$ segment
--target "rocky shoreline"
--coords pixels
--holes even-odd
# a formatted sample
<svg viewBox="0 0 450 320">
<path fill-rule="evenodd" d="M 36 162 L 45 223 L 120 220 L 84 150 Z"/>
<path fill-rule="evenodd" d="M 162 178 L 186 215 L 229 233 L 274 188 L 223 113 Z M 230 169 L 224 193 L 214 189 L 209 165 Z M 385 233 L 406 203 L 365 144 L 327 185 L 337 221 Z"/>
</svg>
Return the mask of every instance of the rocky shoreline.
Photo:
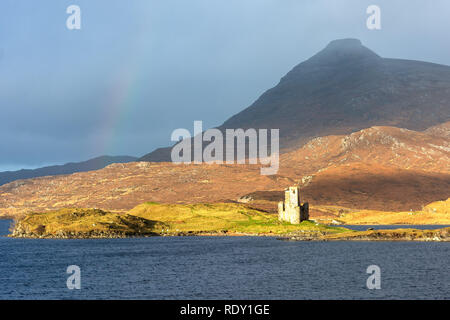
<svg viewBox="0 0 450 320">
<path fill-rule="evenodd" d="M 155 236 L 159 236 L 159 234 L 153 233 L 138 233 L 106 232 L 93 232 L 95 231 L 87 232 L 64 232 L 62 231 L 55 234 L 41 234 L 30 232 L 23 232 L 19 230 L 15 230 L 7 237 L 15 238 L 38 239 L 107 239 L 126 238 L 149 237 Z"/>
<path fill-rule="evenodd" d="M 211 236 L 244 236 L 267 237 L 275 237 L 279 240 L 286 241 L 419 241 L 426 242 L 430 241 L 437 242 L 450 242 L 450 228 L 446 228 L 433 230 L 405 229 L 381 230 L 352 231 L 336 234 L 328 233 L 324 232 L 298 231 L 284 235 L 279 235 L 270 233 L 256 234 L 230 232 L 223 230 L 214 232 L 208 231 L 196 231 L 169 233 L 156 233 L 152 232 L 148 233 L 116 232 L 59 232 L 55 234 L 40 234 L 26 231 L 16 228 L 8 237 L 18 238 L 41 239 L 106 239 L 129 238 L 140 238 L 160 236 L 165 237 Z"/>
<path fill-rule="evenodd" d="M 88 232 L 65 232 L 61 231 L 54 234 L 47 234 L 45 233 L 41 234 L 33 232 L 29 232 L 20 228 L 16 228 L 8 237 L 14 238 L 35 239 L 115 239 L 136 238 L 159 237 L 170 237 L 215 236 L 257 236 L 274 237 L 279 235 L 271 233 L 256 234 L 246 233 L 230 232 L 226 230 L 214 231 L 197 231 L 162 233 L 157 233 L 153 232 L 147 233 L 117 232 L 96 232 L 92 231 Z"/>
<path fill-rule="evenodd" d="M 420 241 L 427 242 L 431 241 L 438 242 L 450 242 L 450 227 L 445 228 L 432 230 L 408 229 L 374 230 L 345 232 L 337 234 L 327 234 L 320 232 L 312 233 L 296 232 L 278 238 L 281 240 L 288 241 Z"/>
</svg>

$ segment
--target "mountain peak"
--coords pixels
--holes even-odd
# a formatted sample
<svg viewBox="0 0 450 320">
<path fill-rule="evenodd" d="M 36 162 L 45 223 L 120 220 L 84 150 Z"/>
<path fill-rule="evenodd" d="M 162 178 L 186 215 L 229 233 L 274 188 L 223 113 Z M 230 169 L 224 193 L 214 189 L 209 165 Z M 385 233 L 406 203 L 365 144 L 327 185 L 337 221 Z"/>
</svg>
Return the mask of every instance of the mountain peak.
<svg viewBox="0 0 450 320">
<path fill-rule="evenodd" d="M 221 130 L 243 128 L 279 128 L 280 146 L 283 152 L 301 146 L 314 137 L 347 134 L 374 126 L 395 126 L 410 129 L 421 130 L 450 120 L 450 67 L 423 62 L 398 59 L 382 58 L 366 47 L 357 39 L 342 39 L 332 41 L 313 57 L 297 65 L 284 76 L 277 85 L 264 93 L 249 107 L 225 121 L 219 128 Z M 171 146 L 146 155 L 140 160 L 149 161 L 170 161 Z M 434 129 L 436 135 L 443 135 L 439 129 Z"/>
<path fill-rule="evenodd" d="M 360 40 L 356 39 L 349 38 L 347 39 L 340 39 L 331 41 L 326 47 L 307 61 L 312 63 L 321 64 L 336 64 L 348 62 L 353 62 L 357 60 L 364 60 L 369 59 L 376 60 L 380 59 L 380 56 L 371 50 L 364 46 Z"/>
<path fill-rule="evenodd" d="M 362 46 L 362 42 L 358 39 L 351 38 L 347 38 L 345 39 L 340 39 L 334 40 L 329 43 L 326 48 L 337 48 L 337 49 L 353 47 L 360 47 Z"/>
</svg>

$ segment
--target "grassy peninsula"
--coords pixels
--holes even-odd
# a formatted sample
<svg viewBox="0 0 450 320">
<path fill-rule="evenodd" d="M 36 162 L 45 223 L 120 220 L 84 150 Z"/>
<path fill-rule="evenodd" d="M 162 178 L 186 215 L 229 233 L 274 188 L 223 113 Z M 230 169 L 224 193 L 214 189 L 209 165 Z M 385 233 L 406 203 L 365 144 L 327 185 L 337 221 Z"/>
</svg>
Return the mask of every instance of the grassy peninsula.
<svg viewBox="0 0 450 320">
<path fill-rule="evenodd" d="M 12 230 L 11 237 L 34 238 L 115 238 L 157 236 L 221 235 L 228 235 L 276 236 L 281 239 L 286 240 L 304 241 L 308 240 L 329 241 L 380 241 L 384 240 L 395 241 L 450 241 L 450 228 L 431 230 L 406 229 L 354 231 L 341 227 L 331 226 L 310 221 L 304 221 L 297 225 L 278 221 L 277 215 L 250 208 L 242 204 L 232 203 L 197 204 L 163 204 L 151 202 L 147 202 L 136 207 L 126 213 L 116 213 L 95 209 L 62 209 L 54 211 L 41 213 L 31 213 L 16 220 Z"/>
<path fill-rule="evenodd" d="M 305 221 L 298 225 L 279 222 L 276 215 L 249 208 L 244 205 L 232 203 L 198 204 L 187 205 L 179 204 L 162 204 L 151 202 L 147 202 L 136 207 L 124 214 L 114 213 L 96 209 L 63 209 L 55 211 L 42 213 L 32 213 L 16 220 L 12 232 L 12 237 L 65 238 L 109 238 L 139 236 L 166 235 L 170 236 L 185 235 L 270 235 L 277 236 L 296 231 L 301 231 L 313 234 L 330 234 L 348 231 L 347 229 L 319 224 L 309 221 Z"/>
</svg>

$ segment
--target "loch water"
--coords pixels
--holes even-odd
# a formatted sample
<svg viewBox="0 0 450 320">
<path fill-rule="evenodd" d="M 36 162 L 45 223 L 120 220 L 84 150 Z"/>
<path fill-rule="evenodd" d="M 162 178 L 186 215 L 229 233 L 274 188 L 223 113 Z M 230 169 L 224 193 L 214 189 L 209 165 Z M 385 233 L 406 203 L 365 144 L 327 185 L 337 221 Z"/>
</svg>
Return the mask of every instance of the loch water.
<svg viewBox="0 0 450 320">
<path fill-rule="evenodd" d="M 0 219 L 0 299 L 450 299 L 450 243 L 440 242 L 297 242 L 281 241 L 271 237 L 153 237 L 149 238 L 60 240 L 52 239 L 16 239 L 5 237 L 11 221 Z M 381 289 L 369 290 L 365 284 L 369 275 L 366 271 L 369 265 L 378 265 L 381 271 Z M 78 265 L 81 271 L 81 289 L 68 289 L 66 283 L 69 276 L 66 272 L 69 265 Z"/>
</svg>

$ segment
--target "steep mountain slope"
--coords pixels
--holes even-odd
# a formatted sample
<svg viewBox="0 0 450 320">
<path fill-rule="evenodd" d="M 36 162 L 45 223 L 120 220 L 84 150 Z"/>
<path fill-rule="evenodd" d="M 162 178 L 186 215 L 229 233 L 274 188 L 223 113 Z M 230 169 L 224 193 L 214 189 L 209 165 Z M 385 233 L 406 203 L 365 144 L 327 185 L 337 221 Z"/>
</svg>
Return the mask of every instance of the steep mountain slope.
<svg viewBox="0 0 450 320">
<path fill-rule="evenodd" d="M 450 67 L 426 62 L 382 58 L 355 39 L 334 40 L 323 50 L 295 67 L 281 79 L 277 86 L 267 91 L 249 107 L 225 121 L 218 129 L 235 128 L 280 128 L 280 146 L 285 150 L 299 147 L 314 137 L 330 135 L 348 134 L 372 126 L 394 126 L 419 131 L 450 120 Z M 141 157 L 142 161 L 170 161 L 169 148 Z"/>
<path fill-rule="evenodd" d="M 423 130 L 431 126 L 450 120 L 450 67 L 422 62 L 382 58 L 362 45 L 360 41 L 352 39 L 332 41 L 326 48 L 308 60 L 298 65 L 283 78 L 277 86 L 263 94 L 253 105 L 229 119 L 223 124 L 224 128 L 248 127 L 263 128 L 280 128 L 280 136 L 284 138 L 284 144 L 299 139 L 304 141 L 311 137 L 335 134 L 346 134 L 376 125 L 384 125 L 400 127 L 415 130 Z"/>
<path fill-rule="evenodd" d="M 417 209 L 431 202 L 450 198 L 450 138 L 446 138 L 450 127 L 450 122 L 421 132 L 391 127 L 373 127 L 347 135 L 316 138 L 299 149 L 282 155 L 280 159 L 280 169 L 277 175 L 261 176 L 259 165 L 226 165 L 206 164 L 178 165 L 171 163 L 152 163 L 142 162 L 123 164 L 114 164 L 100 170 L 61 176 L 47 177 L 16 181 L 0 187 L 0 214 L 13 216 L 28 211 L 43 211 L 69 207 L 84 207 L 118 211 L 128 210 L 141 203 L 148 201 L 167 203 L 194 203 L 235 201 L 244 195 L 251 194 L 254 200 L 270 200 L 266 209 L 275 210 L 277 201 L 281 200 L 283 188 L 300 182 L 303 196 L 313 205 L 339 205 L 351 208 L 384 210 L 389 211 Z"/>
<path fill-rule="evenodd" d="M 137 158 L 129 156 L 103 156 L 95 158 L 83 162 L 75 163 L 69 163 L 62 165 L 49 166 L 36 169 L 25 169 L 14 171 L 0 172 L 0 185 L 2 185 L 16 180 L 33 178 L 37 177 L 58 175 L 71 174 L 77 172 L 82 172 L 96 170 L 103 168 L 113 163 L 126 163 L 136 161 Z"/>
</svg>

